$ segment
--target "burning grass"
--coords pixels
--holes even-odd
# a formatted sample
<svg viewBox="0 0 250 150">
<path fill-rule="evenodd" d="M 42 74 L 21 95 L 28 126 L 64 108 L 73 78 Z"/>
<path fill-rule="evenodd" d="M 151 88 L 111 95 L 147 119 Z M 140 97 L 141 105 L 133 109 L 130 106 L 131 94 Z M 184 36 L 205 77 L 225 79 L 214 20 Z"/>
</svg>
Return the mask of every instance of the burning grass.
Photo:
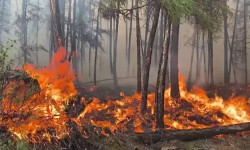
<svg viewBox="0 0 250 150">
<path fill-rule="evenodd" d="M 60 48 L 53 58 L 51 63 L 45 68 L 36 70 L 34 65 L 27 65 L 23 68 L 32 78 L 37 80 L 41 89 L 39 93 L 31 95 L 26 92 L 27 90 L 24 82 L 10 82 L 6 87 L 4 91 L 5 98 L 3 99 L 1 109 L 3 116 L 0 121 L 1 125 L 6 127 L 11 133 L 20 139 L 28 139 L 30 142 L 35 143 L 45 140 L 50 142 L 54 140 L 62 139 L 70 134 L 73 129 L 77 129 L 86 138 L 90 136 L 89 129 L 91 128 L 92 133 L 108 136 L 117 132 L 127 132 L 131 131 L 139 133 L 150 131 L 155 131 L 154 100 L 154 94 L 148 94 L 148 109 L 145 116 L 140 115 L 141 94 L 136 94 L 129 96 L 122 95 L 122 99 L 103 101 L 93 97 L 91 101 L 84 98 L 76 100 L 77 91 L 74 86 L 75 75 L 70 67 L 70 63 L 64 60 L 66 53 L 64 48 Z M 204 90 L 195 86 L 191 93 L 187 91 L 184 79 L 180 77 L 180 86 L 181 104 L 177 104 L 170 96 L 170 89 L 166 89 L 165 94 L 165 114 L 164 119 L 165 125 L 165 129 L 169 130 L 182 129 L 199 129 L 237 124 L 250 122 L 250 113 L 248 100 L 244 97 L 232 97 L 226 100 L 218 96 L 214 98 L 209 98 Z M 76 104 L 82 106 L 74 117 L 66 113 L 70 103 L 74 108 Z M 71 122 L 75 125 L 70 125 Z"/>
</svg>

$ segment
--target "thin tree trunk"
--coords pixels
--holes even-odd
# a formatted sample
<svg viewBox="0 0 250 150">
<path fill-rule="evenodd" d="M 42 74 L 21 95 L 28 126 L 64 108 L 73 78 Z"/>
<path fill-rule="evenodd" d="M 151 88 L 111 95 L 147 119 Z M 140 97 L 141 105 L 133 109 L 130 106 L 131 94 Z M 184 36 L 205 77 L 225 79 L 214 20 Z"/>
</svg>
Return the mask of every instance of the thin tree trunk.
<svg viewBox="0 0 250 150">
<path fill-rule="evenodd" d="M 203 59 L 204 63 L 203 61 L 204 65 L 205 81 L 206 80 L 207 82 L 208 79 L 207 74 L 207 70 L 206 66 L 207 68 L 206 61 L 207 63 L 206 59 L 206 55 L 205 42 L 205 34 L 203 31 L 202 36 L 202 45 L 203 57 L 204 61 Z"/>
<path fill-rule="evenodd" d="M 125 20 L 126 28 L 126 58 L 128 58 L 128 19 Z"/>
<path fill-rule="evenodd" d="M 170 70 L 171 86 L 171 97 L 177 100 L 179 100 L 180 96 L 179 89 L 179 80 L 178 75 L 179 77 L 178 59 L 178 51 L 179 39 L 180 21 L 173 23 L 172 36 L 172 41 L 170 53 L 171 53 L 170 67 L 171 71 Z"/>
<path fill-rule="evenodd" d="M 114 81 L 113 79 L 114 84 L 114 88 L 117 89 L 118 89 L 118 85 L 117 74 L 117 69 L 116 71 L 117 67 L 116 69 L 117 61 L 117 48 L 118 40 L 119 24 L 119 14 L 117 14 L 116 19 L 116 27 L 115 36 L 114 47 L 113 51 L 114 49 L 113 56 L 113 77 Z M 120 7 L 120 2 L 117 2 L 118 7 L 118 11 Z"/>
<path fill-rule="evenodd" d="M 89 47 L 89 77 L 91 77 L 91 62 L 92 52 L 92 48 L 90 44 Z M 92 31 L 93 29 L 93 19 L 91 25 L 91 29 Z M 93 33 L 92 32 L 91 30 L 91 35 L 91 37 Z"/>
<path fill-rule="evenodd" d="M 38 47 L 39 33 L 39 19 L 40 5 L 40 1 L 38 0 L 37 3 L 37 7 L 38 7 L 37 12 L 37 16 L 36 20 L 37 18 L 36 22 L 37 20 L 36 25 L 36 47 L 35 45 L 36 49 L 36 65 L 39 66 L 39 60 L 38 55 L 39 55 L 38 51 Z"/>
<path fill-rule="evenodd" d="M 5 14 L 4 16 L 5 12 L 5 7 L 6 5 L 5 4 L 6 0 L 2 0 L 1 3 L 0 7 L 1 6 L 0 22 L 1 24 L 1 21 L 3 25 L 4 22 L 4 18 Z M 1 38 L 2 40 L 2 33 L 3 29 L 1 27 L 0 30 L 0 45 L 2 41 Z"/>
<path fill-rule="evenodd" d="M 229 83 L 229 75 L 228 66 L 229 68 L 228 63 L 228 18 L 227 14 L 224 14 L 224 83 L 227 84 Z M 224 0 L 225 5 L 227 5 L 227 0 Z"/>
<path fill-rule="evenodd" d="M 164 27 L 165 29 L 164 24 L 164 20 L 165 14 L 163 8 L 161 11 L 160 28 L 159 29 L 160 33 L 159 37 L 160 35 L 159 46 L 160 50 L 159 54 L 163 53 L 161 52 L 163 49 L 164 37 L 166 36 L 165 33 L 167 31 L 163 31 L 165 30 Z M 158 63 L 158 60 L 157 61 Z"/>
<path fill-rule="evenodd" d="M 110 43 L 109 48 L 109 55 L 110 69 L 111 75 L 113 72 L 113 66 L 112 68 L 113 64 L 112 65 L 113 61 L 112 58 L 113 60 L 112 54 L 113 48 L 112 50 L 113 40 L 113 28 L 112 24 L 113 26 L 112 19 L 113 19 L 111 16 L 110 21 L 110 25 L 109 23 L 110 27 L 110 38 L 109 36 L 110 40 L 109 38 L 110 42 L 109 45 Z"/>
<path fill-rule="evenodd" d="M 139 9 L 137 9 L 136 12 L 136 27 L 137 43 L 137 93 L 141 93 L 141 31 L 140 26 L 139 13 Z M 138 7 L 139 0 L 136 0 L 136 7 Z"/>
<path fill-rule="evenodd" d="M 237 0 L 237 2 L 235 14 L 234 26 L 232 40 L 230 48 L 230 53 L 229 68 L 229 82 L 231 78 L 232 65 L 234 68 L 233 61 L 233 52 L 235 41 L 236 28 L 238 16 L 239 8 L 239 4 L 240 0 Z M 234 73 L 235 75 L 235 70 Z"/>
<path fill-rule="evenodd" d="M 200 52 L 199 43 L 199 30 L 197 26 L 196 42 L 196 82 L 200 81 L 199 80 L 200 75 L 199 64 L 200 66 L 199 59 Z"/>
<path fill-rule="evenodd" d="M 143 77 L 143 82 L 142 97 L 141 110 L 141 114 L 145 114 L 145 113 L 147 109 L 147 99 L 148 89 L 149 77 L 150 69 L 152 58 L 152 53 L 154 42 L 155 37 L 158 24 L 160 9 L 160 5 L 158 0 L 156 0 L 155 3 L 155 7 L 153 21 L 152 27 L 149 38 L 147 49 L 147 55 L 145 65 Z"/>
<path fill-rule="evenodd" d="M 71 61 L 72 59 L 73 67 L 73 68 L 76 74 L 78 72 L 77 63 L 77 58 L 75 57 L 76 53 L 76 7 L 77 3 L 76 0 L 74 0 L 73 9 L 73 20 L 71 32 L 72 33 L 71 42 L 71 52 L 68 60 Z"/>
<path fill-rule="evenodd" d="M 88 2 L 90 3 L 90 7 L 89 5 L 90 9 L 89 14 L 89 18 L 91 21 L 91 39 L 93 35 L 93 22 L 94 24 L 92 13 L 92 7 L 93 1 Z M 89 42 L 89 67 L 88 65 L 89 73 L 89 77 L 91 77 L 91 64 L 92 50 L 92 46 Z"/>
<path fill-rule="evenodd" d="M 51 15 L 52 23 L 54 31 L 54 37 L 55 47 L 55 51 L 57 51 L 60 46 L 64 46 L 63 40 L 64 38 L 62 32 L 61 20 L 60 13 L 59 0 L 50 0 L 51 10 Z"/>
<path fill-rule="evenodd" d="M 154 55 L 155 53 L 154 57 L 155 55 L 154 61 L 155 59 L 155 65 L 159 64 L 158 63 L 157 60 L 158 62 L 158 48 L 159 42 L 158 44 L 159 38 L 159 31 L 157 26 L 157 28 L 156 35 L 154 43 Z"/>
<path fill-rule="evenodd" d="M 248 84 L 248 67 L 247 69 L 248 64 L 246 63 L 248 63 L 247 58 L 247 16 L 248 10 L 247 12 L 248 7 L 247 2 L 248 1 L 244 0 L 244 51 L 245 67 L 245 86 L 249 85 Z"/>
<path fill-rule="evenodd" d="M 84 68 L 83 70 L 84 67 L 85 57 L 86 43 L 83 39 L 82 37 L 81 42 L 81 74 L 83 74 Z M 82 32 L 81 34 L 83 34 Z"/>
<path fill-rule="evenodd" d="M 193 64 L 194 56 L 196 41 L 197 30 L 197 26 L 196 24 L 194 28 L 193 39 L 193 47 L 191 57 L 191 62 L 190 66 L 188 79 L 187 84 L 187 89 L 190 90 L 191 90 L 192 86 L 192 78 Z"/>
<path fill-rule="evenodd" d="M 213 62 L 213 45 L 214 47 L 213 42 L 213 31 L 209 30 L 208 31 L 208 44 L 209 58 L 209 62 L 210 82 L 211 85 L 214 85 L 214 77 Z M 209 8 L 210 14 L 212 13 L 213 9 L 213 4 L 212 6 L 213 1 L 210 1 L 209 4 Z"/>
<path fill-rule="evenodd" d="M 209 70 L 210 74 L 210 84 L 213 85 L 214 85 L 214 80 L 213 65 L 213 33 L 212 31 L 208 31 L 208 50 L 210 55 L 209 56 L 209 65 L 210 63 L 209 67 L 210 66 L 209 68 L 210 72 Z"/>
<path fill-rule="evenodd" d="M 49 60 L 51 60 L 53 55 L 54 45 L 54 41 L 53 43 L 54 38 L 54 34 L 52 22 L 50 22 L 50 30 L 49 28 L 50 36 L 50 42 L 49 40 L 50 45 L 49 58 Z"/>
<path fill-rule="evenodd" d="M 233 70 L 234 78 L 236 85 L 237 83 L 236 72 L 235 68 L 235 64 L 233 63 L 233 59 L 230 58 L 229 64 L 232 65 L 230 66 L 229 69 L 230 70 L 231 66 L 232 66 Z M 231 49 L 231 45 L 228 37 L 228 41 L 230 52 L 230 54 L 232 50 L 233 51 L 232 47 Z M 230 72 L 231 72 L 231 71 L 228 71 Z M 233 52 L 232 51 L 232 53 L 233 53 Z M 231 57 L 231 56 L 230 55 L 230 57 Z"/>
<path fill-rule="evenodd" d="M 65 37 L 65 8 L 66 0 L 60 0 L 60 9 L 61 7 L 60 11 L 61 15 L 60 14 L 61 18 L 61 22 L 62 36 Z M 65 42 L 65 39 L 61 42 L 63 42 L 63 46 Z"/>
<path fill-rule="evenodd" d="M 102 18 L 99 14 L 99 21 L 98 32 L 100 33 L 98 33 L 100 37 L 99 43 L 100 41 L 100 46 L 101 48 L 103 44 L 102 41 L 103 37 L 102 32 L 100 32 L 101 27 L 102 29 Z M 100 54 L 99 65 L 99 72 L 101 75 L 103 68 L 103 57 L 102 53 L 103 55 L 102 51 Z M 99 5 L 98 7 L 100 7 Z"/>
<path fill-rule="evenodd" d="M 69 4 L 68 17 L 67 27 L 66 40 L 66 54 L 68 54 L 69 40 L 70 29 L 71 21 L 71 8 L 72 10 L 71 5 L 71 0 L 69 0 Z"/>
<path fill-rule="evenodd" d="M 97 59 L 98 55 L 97 57 L 98 52 L 97 54 L 98 50 L 98 45 L 95 45 L 95 52 L 94 67 L 94 85 L 97 86 L 97 78 L 96 80 L 97 76 Z M 98 7 L 97 21 L 96 34 L 95 40 L 98 41 L 99 39 L 98 40 L 99 32 L 99 12 L 100 14 L 99 9 Z"/>
<path fill-rule="evenodd" d="M 86 0 L 81 0 L 83 1 L 79 1 L 78 8 L 78 25 L 80 26 L 79 29 L 80 36 L 79 34 L 78 40 L 80 43 L 80 55 L 81 55 L 78 65 L 80 62 L 80 69 L 81 67 L 80 72 L 82 76 L 84 72 L 85 55 L 86 42 L 84 38 L 84 28 L 83 30 L 84 18 L 86 16 L 82 15 L 84 14 L 84 10 L 86 9 Z"/>
<path fill-rule="evenodd" d="M 150 9 L 149 7 L 151 6 L 147 6 L 146 11 L 146 21 L 145 32 L 144 47 L 142 51 L 143 60 L 142 63 L 143 61 L 142 67 L 144 71 L 145 69 L 146 56 L 148 41 L 148 36 L 150 23 L 149 19 L 150 21 Z M 149 2 L 149 0 L 146 1 Z"/>
<path fill-rule="evenodd" d="M 169 16 L 168 19 L 168 33 L 165 35 L 163 48 L 160 60 L 159 68 L 158 73 L 157 83 L 156 90 L 156 99 L 155 97 L 156 103 L 156 128 L 164 128 L 164 95 L 166 83 L 165 81 L 166 75 L 167 66 L 168 62 L 168 56 L 170 43 L 171 29 L 171 20 Z"/>
<path fill-rule="evenodd" d="M 129 75 L 130 66 L 131 52 L 131 43 L 132 43 L 131 41 L 132 39 L 131 40 L 132 36 L 133 20 L 133 12 L 132 10 L 130 16 L 131 17 L 130 20 L 130 25 L 129 38 L 128 53 L 128 61 L 127 59 L 128 63 L 128 66 L 127 71 Z M 131 8 L 133 11 L 134 2 L 134 0 L 132 0 Z"/>
<path fill-rule="evenodd" d="M 22 48 L 24 60 L 24 63 L 27 63 L 28 59 L 27 61 L 27 17 L 26 19 L 27 15 L 26 17 L 27 9 L 27 0 L 23 0 L 22 3 L 22 21 L 21 26 L 22 32 L 21 30 L 22 36 L 21 35 L 22 40 L 21 38 L 22 42 Z"/>
</svg>

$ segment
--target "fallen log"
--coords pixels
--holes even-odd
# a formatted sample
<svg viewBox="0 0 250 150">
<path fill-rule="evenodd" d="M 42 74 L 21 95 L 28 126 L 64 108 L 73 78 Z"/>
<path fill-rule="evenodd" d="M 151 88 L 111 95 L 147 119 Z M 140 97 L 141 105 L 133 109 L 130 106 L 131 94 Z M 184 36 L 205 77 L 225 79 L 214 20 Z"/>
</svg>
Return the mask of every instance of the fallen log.
<svg viewBox="0 0 250 150">
<path fill-rule="evenodd" d="M 186 141 L 191 141 L 195 140 L 200 139 L 212 138 L 218 135 L 227 135 L 234 134 L 246 131 L 250 131 L 250 122 L 248 123 L 236 124 L 234 125 L 217 127 L 202 129 L 182 130 L 171 130 L 173 131 L 166 130 L 162 130 L 154 132 L 142 133 L 133 133 L 129 135 L 133 138 L 133 139 L 137 141 L 141 141 L 145 144 L 152 144 L 160 142 L 175 140 Z"/>
</svg>

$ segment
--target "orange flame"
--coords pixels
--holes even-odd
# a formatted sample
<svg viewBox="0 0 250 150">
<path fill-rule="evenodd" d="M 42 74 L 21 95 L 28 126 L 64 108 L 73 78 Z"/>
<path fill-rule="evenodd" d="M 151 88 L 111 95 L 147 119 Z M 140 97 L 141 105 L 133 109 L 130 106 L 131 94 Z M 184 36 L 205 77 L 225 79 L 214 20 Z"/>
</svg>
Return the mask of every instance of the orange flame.
<svg viewBox="0 0 250 150">
<path fill-rule="evenodd" d="M 60 48 L 58 52 L 53 56 L 52 61 L 46 68 L 37 70 L 34 65 L 29 64 L 23 67 L 23 70 L 27 72 L 31 77 L 38 80 L 41 90 L 39 93 L 27 98 L 26 102 L 16 103 L 12 103 L 13 99 L 11 96 L 11 90 L 15 86 L 21 86 L 20 92 L 14 94 L 19 97 L 23 97 L 22 95 L 26 89 L 21 89 L 24 87 L 24 83 L 13 82 L 9 84 L 4 92 L 8 96 L 2 100 L 2 108 L 3 112 L 7 114 L 15 112 L 18 115 L 26 115 L 25 118 L 16 119 L 14 118 L 6 120 L 1 119 L 1 124 L 7 126 L 9 131 L 15 135 L 20 138 L 28 138 L 35 141 L 38 135 L 47 139 L 50 141 L 52 137 L 59 138 L 63 136 L 68 133 L 66 126 L 68 119 L 65 113 L 65 109 L 71 97 L 77 94 L 73 83 L 75 76 L 72 70 L 70 70 L 70 64 L 66 61 L 62 62 L 66 56 L 65 48 Z M 38 134 L 37 131 L 42 132 Z"/>
<path fill-rule="evenodd" d="M 2 112 L 8 116 L 0 119 L 0 124 L 6 126 L 10 132 L 22 139 L 28 139 L 33 142 L 37 142 L 36 140 L 41 138 L 50 141 L 54 138 L 59 140 L 70 133 L 67 123 L 70 120 L 75 122 L 86 138 L 87 136 L 87 128 L 90 126 L 95 127 L 95 132 L 108 136 L 110 134 L 115 134 L 116 131 L 124 132 L 133 130 L 134 132 L 155 131 L 155 123 L 154 108 L 155 94 L 148 94 L 148 108 L 147 113 L 143 116 L 140 115 L 141 94 L 137 94 L 130 96 L 126 96 L 121 92 L 122 99 L 118 100 L 103 101 L 95 98 L 90 102 L 83 97 L 81 101 L 81 105 L 85 105 L 84 109 L 77 118 L 70 118 L 65 112 L 69 102 L 77 93 L 73 83 L 75 79 L 74 73 L 70 68 L 70 63 L 64 60 L 66 53 L 64 48 L 60 48 L 53 58 L 51 63 L 45 69 L 35 69 L 35 65 L 26 65 L 23 69 L 33 78 L 38 80 L 41 90 L 40 92 L 27 98 L 25 95 L 25 83 L 22 81 L 10 82 L 3 93 L 7 96 L 2 100 Z M 207 96 L 205 91 L 195 86 L 192 92 L 187 92 L 184 78 L 180 77 L 180 97 L 182 104 L 177 105 L 175 101 L 170 96 L 170 88 L 165 90 L 165 114 L 164 116 L 165 128 L 169 130 L 174 129 L 200 129 L 204 128 L 250 122 L 250 113 L 248 103 L 245 97 L 237 97 L 224 100 L 220 97 L 210 98 Z M 15 97 L 11 96 L 13 92 L 15 92 Z"/>
</svg>

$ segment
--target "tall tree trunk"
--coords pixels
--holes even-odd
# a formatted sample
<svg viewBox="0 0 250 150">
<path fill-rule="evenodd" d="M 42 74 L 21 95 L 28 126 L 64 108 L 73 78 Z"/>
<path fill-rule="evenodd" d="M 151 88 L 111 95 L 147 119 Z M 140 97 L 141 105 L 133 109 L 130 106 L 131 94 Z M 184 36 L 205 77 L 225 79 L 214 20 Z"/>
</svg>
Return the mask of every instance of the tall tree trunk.
<svg viewBox="0 0 250 150">
<path fill-rule="evenodd" d="M 64 38 L 62 33 L 62 29 L 60 15 L 59 0 L 50 0 L 51 10 L 51 16 L 52 22 L 54 33 L 55 50 L 56 52 L 57 50 L 60 46 L 64 46 L 63 40 Z"/>
<path fill-rule="evenodd" d="M 83 74 L 84 70 L 85 56 L 86 47 L 86 43 L 83 38 L 82 36 L 81 41 L 81 74 Z M 83 34 L 82 28 L 81 30 L 81 34 Z"/>
<path fill-rule="evenodd" d="M 243 54 L 244 52 L 245 66 L 245 86 L 249 85 L 248 84 L 248 67 L 247 69 L 248 64 L 246 63 L 248 63 L 247 58 L 247 17 L 248 9 L 248 5 L 246 0 L 244 0 L 244 50 Z"/>
<path fill-rule="evenodd" d="M 168 18 L 168 30 L 166 35 L 165 35 L 163 48 L 160 60 L 160 64 L 159 65 L 157 82 L 156 89 L 156 95 L 155 99 L 156 103 L 156 128 L 164 128 L 164 95 L 166 83 L 165 79 L 166 77 L 166 73 L 168 61 L 168 56 L 170 43 L 171 29 L 171 20 L 169 16 Z"/>
<path fill-rule="evenodd" d="M 89 47 L 89 64 L 88 68 L 89 72 L 89 77 L 91 77 L 91 61 L 92 53 L 92 49 L 90 45 Z"/>
<path fill-rule="evenodd" d="M 117 65 L 116 67 L 117 63 L 117 49 L 118 39 L 119 25 L 119 21 L 120 17 L 119 19 L 119 14 L 117 14 L 115 20 L 116 18 L 116 24 L 115 39 L 114 43 L 113 56 L 113 78 L 114 88 L 117 89 L 118 89 L 118 85 L 117 74 Z M 119 11 L 120 6 L 120 2 L 117 2 L 118 9 Z"/>
<path fill-rule="evenodd" d="M 230 50 L 230 54 L 229 67 L 229 82 L 231 78 L 231 74 L 232 68 L 233 66 L 233 71 L 236 84 L 237 84 L 237 81 L 235 69 L 234 66 L 235 68 L 233 61 L 233 53 L 235 41 L 236 29 L 237 22 L 239 10 L 239 6 L 240 0 L 237 0 L 236 8 L 235 13 L 234 25 L 232 39 L 230 47 L 229 45 Z M 229 41 L 229 38 L 228 39 Z"/>
<path fill-rule="evenodd" d="M 196 44 L 196 82 L 199 82 L 200 74 L 200 68 L 199 70 L 200 66 L 199 68 L 200 64 L 199 59 L 200 53 L 199 38 L 199 29 L 197 26 Z"/>
<path fill-rule="evenodd" d="M 93 1 L 91 1 L 90 4 L 89 8 L 90 7 L 89 17 L 91 18 L 89 18 L 91 21 L 91 38 L 93 35 L 93 23 L 94 21 L 92 15 L 92 5 Z M 91 46 L 93 45 L 89 44 L 89 67 L 88 65 L 89 73 L 89 77 L 91 77 L 91 63 L 92 51 L 92 47 Z"/>
<path fill-rule="evenodd" d="M 4 29 L 3 24 L 4 26 L 4 21 L 5 11 L 6 3 L 5 5 L 6 1 L 7 0 L 2 0 L 1 2 L 0 0 L 1 6 L 0 4 L 1 9 L 0 16 L 0 24 L 1 26 L 2 23 L 2 27 L 0 26 L 0 44 L 3 42 L 1 42 L 2 40 L 1 41 L 2 37 L 2 32 Z"/>
<path fill-rule="evenodd" d="M 84 15 L 84 12 L 86 8 L 86 0 L 81 0 L 83 1 L 79 1 L 78 8 L 78 22 L 79 34 L 80 34 L 78 38 L 78 42 L 80 43 L 80 48 L 78 48 L 80 51 L 80 56 L 81 54 L 80 58 L 79 63 L 80 61 L 80 71 L 82 76 L 84 72 L 85 55 L 86 42 L 84 36 L 84 31 L 83 27 L 84 23 L 84 17 L 87 17 L 87 15 Z"/>
<path fill-rule="evenodd" d="M 111 16 L 110 21 L 110 25 L 109 23 L 110 29 L 109 41 L 110 39 L 109 43 L 110 41 L 109 46 L 109 55 L 110 69 L 111 74 L 113 74 L 113 63 L 112 65 L 113 61 L 112 59 L 113 59 L 112 55 L 113 47 L 112 49 L 113 45 L 113 25 L 112 27 L 113 24 L 112 19 L 113 19 Z"/>
<path fill-rule="evenodd" d="M 148 42 L 148 37 L 150 22 L 150 7 L 149 4 L 146 8 L 146 21 L 145 32 L 144 47 L 142 51 L 143 60 L 142 63 L 143 61 L 142 67 L 144 71 L 145 67 L 146 57 Z M 146 1 L 149 3 L 149 0 Z"/>
<path fill-rule="evenodd" d="M 50 47 L 49 56 L 49 60 L 51 60 L 53 55 L 54 47 L 54 41 L 53 43 L 54 38 L 54 34 L 52 22 L 50 22 L 49 33 L 50 31 L 50 42 L 49 40 Z"/>
<path fill-rule="evenodd" d="M 63 42 L 62 40 L 64 46 L 65 44 L 65 8 L 66 0 L 60 0 L 59 5 L 60 3 L 60 11 L 61 25 L 62 33 L 62 37 L 64 37 Z"/>
<path fill-rule="evenodd" d="M 205 41 L 205 34 L 203 31 L 202 36 L 202 45 L 203 59 L 204 66 L 205 80 L 207 81 L 208 80 L 207 73 L 207 68 L 206 61 L 207 63 L 206 58 L 206 54 Z"/>
<path fill-rule="evenodd" d="M 143 82 L 142 97 L 141 110 L 141 114 L 145 114 L 145 113 L 147 109 L 147 100 L 148 90 L 149 76 L 151 64 L 152 58 L 152 53 L 154 42 L 155 37 L 158 24 L 160 9 L 160 5 L 158 0 L 156 0 L 155 3 L 155 7 L 153 20 L 152 29 L 151 29 L 148 43 L 147 50 L 147 56 L 146 58 L 144 71 L 143 78 Z"/>
<path fill-rule="evenodd" d="M 22 32 L 21 30 L 22 37 L 21 35 L 22 40 L 21 38 L 22 42 L 22 48 L 24 60 L 24 63 L 27 63 L 28 60 L 27 55 L 27 14 L 26 16 L 27 10 L 27 0 L 23 0 L 22 3 L 22 21 L 21 26 Z"/>
<path fill-rule="evenodd" d="M 131 40 L 132 41 L 131 37 L 132 39 L 132 35 L 133 21 L 133 12 L 134 0 L 132 0 L 131 9 L 132 10 L 130 16 L 131 17 L 130 20 L 130 27 L 129 36 L 128 51 L 128 61 L 127 59 L 128 63 L 128 66 L 127 71 L 129 75 L 130 66 L 131 52 L 131 42 L 132 44 Z"/>
<path fill-rule="evenodd" d="M 139 13 L 139 9 L 137 9 L 136 12 L 136 28 L 137 44 L 137 93 L 141 93 L 141 31 L 140 26 Z M 136 0 L 136 7 L 138 7 L 139 0 Z"/>
<path fill-rule="evenodd" d="M 162 8 L 161 13 L 160 25 L 159 29 L 160 35 L 159 36 L 160 38 L 159 43 L 160 53 L 159 54 L 163 53 L 161 52 L 163 49 L 164 37 L 166 36 L 165 33 L 166 32 L 164 28 L 165 28 L 164 25 L 164 17 L 166 16 L 163 9 Z M 158 60 L 157 61 L 158 63 Z"/>
<path fill-rule="evenodd" d="M 229 83 L 229 75 L 228 66 L 229 68 L 228 63 L 228 18 L 227 14 L 224 14 L 224 83 L 227 84 Z M 227 5 L 227 0 L 224 0 L 225 5 Z"/>
<path fill-rule="evenodd" d="M 73 1 L 69 0 L 69 4 L 68 15 L 68 20 L 67 25 L 66 38 L 65 43 L 66 41 L 66 54 L 68 54 L 69 40 L 70 31 L 71 29 L 70 30 L 71 22 L 71 13 L 72 7 L 71 2 Z"/>
<path fill-rule="evenodd" d="M 213 85 L 214 85 L 214 80 L 213 65 L 213 33 L 212 31 L 208 31 L 208 44 L 209 58 L 209 65 L 210 63 L 209 67 L 209 71 L 210 75 L 209 74 L 210 80 L 210 84 Z"/>
<path fill-rule="evenodd" d="M 36 46 L 35 44 L 36 50 L 36 65 L 39 66 L 39 60 L 38 55 L 39 55 L 38 51 L 38 47 L 39 33 L 39 19 L 40 5 L 40 1 L 38 0 L 37 3 L 37 7 L 38 7 L 37 11 L 36 26 Z"/>
<path fill-rule="evenodd" d="M 74 2 L 73 7 L 73 21 L 71 31 L 71 36 L 72 34 L 71 41 L 71 51 L 70 55 L 68 59 L 70 62 L 72 59 L 73 68 L 76 74 L 77 72 L 78 74 L 77 59 L 75 56 L 76 56 L 76 35 L 77 37 L 76 32 L 76 7 L 77 3 L 76 0 L 72 1 Z"/>
<path fill-rule="evenodd" d="M 171 87 L 171 97 L 177 100 L 179 100 L 180 96 L 179 87 L 179 80 L 178 75 L 179 77 L 178 59 L 178 53 L 179 39 L 180 21 L 173 23 L 172 32 L 172 41 L 170 53 L 171 53 L 170 65 L 170 69 Z"/>
<path fill-rule="evenodd" d="M 126 59 L 128 56 L 128 33 L 129 35 L 128 30 L 128 19 L 125 20 L 126 28 Z"/>
<path fill-rule="evenodd" d="M 213 31 L 209 30 L 208 31 L 208 43 L 209 59 L 209 70 L 210 76 L 209 74 L 210 80 L 210 84 L 213 85 L 214 85 L 214 77 L 213 62 Z M 210 14 L 212 13 L 213 9 L 213 1 L 210 1 L 209 4 L 209 8 Z"/>
<path fill-rule="evenodd" d="M 159 38 L 159 31 L 157 26 L 157 28 L 156 35 L 154 43 L 154 53 L 155 59 L 154 57 L 155 63 L 156 66 L 158 64 L 157 60 L 158 62 L 158 52 Z"/>
<path fill-rule="evenodd" d="M 98 52 L 97 54 L 98 50 L 98 45 L 95 45 L 95 52 L 94 67 L 94 85 L 97 86 L 97 78 L 96 80 L 97 76 L 96 78 L 97 74 L 97 56 Z M 99 12 L 100 14 L 99 9 L 98 7 L 97 21 L 96 34 L 95 40 L 98 41 L 99 39 L 98 40 L 99 32 Z"/>
<path fill-rule="evenodd" d="M 102 54 L 104 53 L 100 53 L 99 66 L 99 73 L 102 73 L 103 67 L 103 55 Z M 100 36 L 100 41 L 99 39 L 100 44 L 100 46 L 101 48 L 103 44 L 102 41 L 103 37 L 102 32 L 99 32 Z M 102 18 L 99 14 L 99 29 L 98 29 L 99 31 L 101 27 L 102 29 Z M 99 5 L 98 7 L 100 7 Z"/>
<path fill-rule="evenodd" d="M 187 85 L 187 89 L 190 90 L 191 90 L 192 86 L 192 78 L 193 66 L 194 54 L 196 46 L 196 41 L 197 29 L 197 25 L 194 26 L 193 41 L 193 47 L 191 57 L 191 64 L 190 65 L 188 78 Z"/>
</svg>

